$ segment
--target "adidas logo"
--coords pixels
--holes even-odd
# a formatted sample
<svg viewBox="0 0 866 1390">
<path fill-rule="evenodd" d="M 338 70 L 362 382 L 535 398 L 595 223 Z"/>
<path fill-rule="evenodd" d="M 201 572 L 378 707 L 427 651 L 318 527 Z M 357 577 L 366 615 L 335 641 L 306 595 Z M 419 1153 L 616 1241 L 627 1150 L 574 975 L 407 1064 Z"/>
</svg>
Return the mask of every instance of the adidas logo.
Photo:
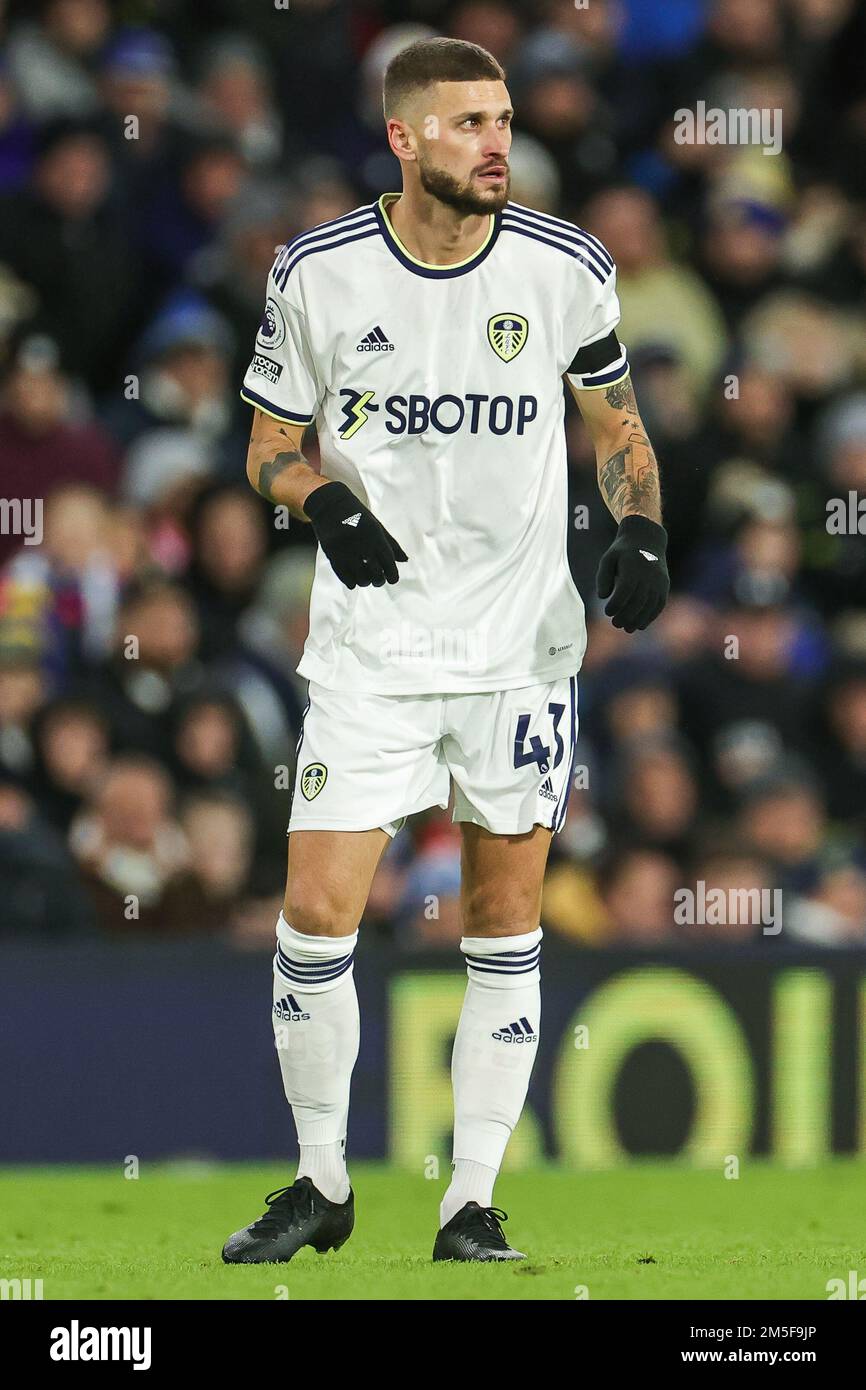
<svg viewBox="0 0 866 1390">
<path fill-rule="evenodd" d="M 285 1021 L 297 1021 L 310 1020 L 311 1014 L 303 1011 L 293 995 L 289 994 L 273 1005 L 273 1013 L 279 1018 Z"/>
<path fill-rule="evenodd" d="M 658 556 L 654 554 L 643 549 L 640 549 L 640 554 L 646 559 L 650 561 L 658 561 Z"/>
<path fill-rule="evenodd" d="M 357 352 L 392 351 L 396 350 L 394 344 L 390 342 L 378 324 L 361 341 L 356 347 Z"/>
<path fill-rule="evenodd" d="M 516 1043 L 520 1044 L 538 1041 L 538 1035 L 534 1033 L 530 1024 L 524 1016 L 518 1021 L 510 1024 L 497 1031 L 493 1032 L 491 1036 L 496 1040 L 511 1044 Z"/>
<path fill-rule="evenodd" d="M 361 518 L 361 513 L 359 512 L 343 520 L 341 524 L 350 526 L 357 527 Z"/>
<path fill-rule="evenodd" d="M 551 779 L 548 775 L 541 785 L 538 794 L 547 799 L 554 801 L 558 800 L 557 794 L 553 788 Z"/>
</svg>

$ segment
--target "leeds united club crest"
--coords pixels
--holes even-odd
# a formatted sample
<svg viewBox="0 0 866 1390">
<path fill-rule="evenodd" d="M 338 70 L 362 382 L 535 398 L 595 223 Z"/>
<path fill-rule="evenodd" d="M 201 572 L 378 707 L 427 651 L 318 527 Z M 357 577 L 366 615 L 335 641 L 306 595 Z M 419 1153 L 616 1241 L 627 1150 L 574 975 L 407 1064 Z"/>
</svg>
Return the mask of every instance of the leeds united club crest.
<svg viewBox="0 0 866 1390">
<path fill-rule="evenodd" d="M 301 790 L 304 798 L 310 801 L 314 799 L 324 787 L 327 779 L 327 768 L 322 763 L 312 763 L 303 769 L 301 776 Z"/>
<path fill-rule="evenodd" d="M 525 317 L 512 313 L 501 313 L 490 317 L 487 328 L 488 339 L 492 348 L 503 361 L 508 362 L 514 359 L 522 349 L 528 337 L 528 323 Z"/>
</svg>

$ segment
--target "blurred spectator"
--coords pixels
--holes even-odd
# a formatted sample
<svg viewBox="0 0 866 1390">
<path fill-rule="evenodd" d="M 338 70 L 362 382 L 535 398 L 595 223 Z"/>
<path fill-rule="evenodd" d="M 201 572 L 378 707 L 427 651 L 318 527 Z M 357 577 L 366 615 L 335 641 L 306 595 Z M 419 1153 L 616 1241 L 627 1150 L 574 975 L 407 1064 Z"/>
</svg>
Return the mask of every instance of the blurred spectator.
<svg viewBox="0 0 866 1390">
<path fill-rule="evenodd" d="M 669 737 L 649 737 L 638 732 L 622 746 L 618 797 L 610 809 L 609 822 L 615 829 L 615 843 L 623 846 L 630 844 L 664 851 L 680 862 L 688 855 L 692 841 L 699 828 L 700 799 L 697 782 L 686 751 Z"/>
<path fill-rule="evenodd" d="M 148 283 L 159 298 L 179 282 L 191 267 L 195 256 L 203 251 L 219 233 L 228 211 L 241 192 L 246 169 L 242 156 L 230 137 L 218 134 L 206 134 L 187 139 L 178 160 L 177 173 L 152 186 L 143 201 L 137 231 L 141 241 Z"/>
<path fill-rule="evenodd" d="M 223 319 L 194 295 L 176 297 L 153 321 L 139 343 L 137 357 L 141 371 L 104 411 L 104 425 L 129 450 L 122 480 L 123 494 L 140 505 L 149 505 L 161 499 L 172 485 L 222 469 L 237 476 L 243 441 L 236 427 L 233 402 L 227 396 L 229 363 L 233 347 L 231 335 Z"/>
<path fill-rule="evenodd" d="M 201 636 L 200 653 L 203 661 L 212 662 L 236 645 L 238 620 L 254 599 L 262 579 L 268 546 L 268 524 L 274 513 L 247 487 L 227 486 L 202 493 L 194 505 L 190 521 L 192 544 L 192 561 L 186 576 L 187 585 L 196 602 Z"/>
<path fill-rule="evenodd" d="M 38 649 L 2 621 L 0 625 L 0 772 L 20 781 L 29 776 L 34 766 L 33 726 L 38 712 L 49 692 L 42 668 Z"/>
<path fill-rule="evenodd" d="M 726 729 L 750 720 L 774 728 L 786 749 L 803 751 L 808 739 L 808 714 L 817 672 L 797 663 L 799 628 L 797 613 L 784 603 L 784 582 L 774 591 L 759 580 L 754 584 L 747 578 L 735 591 L 716 620 L 714 636 L 707 650 L 682 666 L 678 681 L 684 728 L 693 747 L 709 752 Z"/>
<path fill-rule="evenodd" d="M 784 894 L 772 895 L 779 885 L 773 883 L 771 867 L 748 843 L 725 843 L 723 837 L 710 842 L 709 850 L 697 860 L 692 878 L 685 884 L 695 895 L 695 902 L 704 904 L 703 920 L 689 921 L 678 927 L 680 942 L 692 947 L 715 943 L 734 946 L 740 943 L 761 941 L 764 927 L 785 929 Z M 720 894 L 723 906 L 717 911 L 707 910 L 706 905 L 718 902 Z"/>
<path fill-rule="evenodd" d="M 480 45 L 495 53 L 507 70 L 518 55 L 519 44 L 524 32 L 523 18 L 517 9 L 499 0 L 464 0 L 451 10 L 449 24 L 449 37 Z"/>
<path fill-rule="evenodd" d="M 822 729 L 816 759 L 824 774 L 828 811 L 833 819 L 853 823 L 863 835 L 866 830 L 866 659 L 841 660 L 833 671 L 824 697 Z"/>
<path fill-rule="evenodd" d="M 460 836 L 450 819 L 450 812 L 442 812 L 433 808 L 408 829 L 414 852 L 404 871 L 400 894 L 393 907 L 401 943 L 409 948 L 453 950 L 459 943 L 463 931 L 460 910 Z"/>
<path fill-rule="evenodd" d="M 206 910 L 213 916 L 213 929 L 225 931 L 233 926 L 236 912 L 241 908 L 250 873 L 254 843 L 254 827 L 250 810 L 241 799 L 230 794 L 212 791 L 191 796 L 184 802 L 181 814 L 181 823 L 189 848 L 190 862 L 206 899 Z"/>
<path fill-rule="evenodd" d="M 73 937 L 88 933 L 93 927 L 93 913 L 71 857 L 57 831 L 39 818 L 31 799 L 19 785 L 0 774 L 0 878 L 3 894 L 3 909 L 0 913 L 0 936 L 29 941 Z"/>
<path fill-rule="evenodd" d="M 799 402 L 805 418 L 836 392 L 852 384 L 861 363 L 864 323 L 863 315 L 834 308 L 816 297 L 795 289 L 781 289 L 761 299 L 744 318 L 739 330 L 747 353 L 761 368 L 780 373 Z"/>
<path fill-rule="evenodd" d="M 107 507 L 100 493 L 83 487 L 56 490 L 45 510 L 45 537 L 43 546 L 22 550 L 13 558 L 0 584 L 0 607 L 7 638 L 32 651 L 40 662 L 49 687 L 60 686 L 78 676 L 89 659 L 98 660 L 108 649 L 117 605 L 118 582 L 106 544 Z"/>
<path fill-rule="evenodd" d="M 61 117 L 79 117 L 91 115 L 98 108 L 99 96 L 95 73 L 96 59 L 109 34 L 111 23 L 111 11 L 107 0 L 48 0 L 40 6 L 41 16 L 20 21 L 9 35 L 8 56 L 11 70 L 29 116 L 39 120 Z"/>
<path fill-rule="evenodd" d="M 818 788 L 806 769 L 782 768 L 758 780 L 745 790 L 738 825 L 745 842 L 768 862 L 777 887 L 785 893 L 804 892 L 813 886 L 819 871 L 821 857 L 827 846 L 828 828 L 825 811 Z"/>
<path fill-rule="evenodd" d="M 71 827 L 70 841 L 101 930 L 112 935 L 139 932 L 166 935 L 208 930 L 216 932 L 223 924 L 210 915 L 204 890 L 193 874 L 189 845 L 172 812 L 172 790 L 169 778 L 159 766 L 146 759 L 126 756 L 111 763 L 100 784 Z"/>
<path fill-rule="evenodd" d="M 54 827 L 65 834 L 71 822 L 104 774 L 109 756 L 109 732 L 106 721 L 99 710 L 85 701 L 62 696 L 39 709 L 33 732 L 35 762 L 32 783 L 41 812 Z"/>
<path fill-rule="evenodd" d="M 637 188 L 615 187 L 599 193 L 583 210 L 583 222 L 608 248 L 617 265 L 617 286 L 622 305 L 621 337 L 631 351 L 650 345 L 662 344 L 674 350 L 687 367 L 693 392 L 704 393 L 719 369 L 726 347 L 725 327 L 715 300 L 700 278 L 684 266 L 673 262 L 669 255 L 658 210 L 651 196 Z"/>
<path fill-rule="evenodd" d="M 276 247 L 286 243 L 315 221 L 323 221 L 332 215 L 328 210 L 303 212 L 309 206 L 296 195 L 290 198 L 283 184 L 257 182 L 245 184 L 242 194 L 227 210 L 218 235 L 208 250 L 197 255 L 192 271 L 204 295 L 230 327 L 234 342 L 231 377 L 233 383 L 243 380 L 261 321 L 262 307 L 261 288 L 274 261 Z"/>
<path fill-rule="evenodd" d="M 538 29 L 522 43 L 510 75 L 511 91 L 520 111 L 520 125 L 545 147 L 555 161 L 562 187 L 575 202 L 584 199 L 612 178 L 616 168 L 616 150 L 613 112 L 592 81 L 591 63 L 585 48 L 569 35 L 552 27 Z"/>
<path fill-rule="evenodd" d="M 2 459 L 4 496 L 9 499 L 39 499 L 41 504 L 51 499 L 52 492 L 62 484 L 85 483 L 110 494 L 114 491 L 119 463 L 118 451 L 113 438 L 94 422 L 81 423 L 69 418 L 71 401 L 69 381 L 60 370 L 55 345 L 47 338 L 33 335 L 22 342 L 6 376 L 0 394 L 0 455 Z M 22 538 L 4 530 L 0 535 L 0 566 L 22 545 Z"/>
<path fill-rule="evenodd" d="M 343 110 L 333 124 L 332 149 L 339 154 L 344 169 L 351 172 L 358 185 L 371 199 L 385 192 L 400 188 L 399 164 L 383 140 L 382 87 L 385 70 L 393 57 L 411 43 L 435 37 L 437 30 L 424 24 L 403 23 L 390 25 L 375 36 L 363 56 L 358 75 L 357 110 Z"/>
<path fill-rule="evenodd" d="M 674 893 L 680 885 L 682 874 L 675 861 L 664 854 L 653 850 L 627 849 L 608 858 L 599 868 L 598 880 L 601 897 L 606 916 L 604 944 L 644 946 L 658 945 L 671 938 L 673 931 Z"/>
<path fill-rule="evenodd" d="M 99 73 L 102 123 L 120 173 L 123 190 L 130 204 L 141 205 L 154 182 L 158 184 L 173 174 L 183 134 L 189 123 L 179 121 L 175 57 L 171 42 L 162 34 L 142 28 L 125 28 L 115 33 L 101 56 Z"/>
<path fill-rule="evenodd" d="M 140 579 L 124 596 L 118 612 L 111 653 L 105 662 L 94 665 L 82 680 L 78 693 L 98 704 L 107 717 L 116 747 L 147 754 L 165 764 L 171 757 L 171 715 L 175 702 L 202 687 L 206 676 L 198 657 L 199 635 L 194 606 L 184 589 L 158 577 Z"/>
<path fill-rule="evenodd" d="M 188 795 L 234 801 L 244 808 L 249 824 L 244 834 L 249 841 L 248 855 L 255 855 L 255 868 L 248 863 L 247 873 L 258 892 L 267 892 L 281 884 L 285 873 L 285 830 L 288 818 L 287 787 L 279 788 L 275 775 L 264 763 L 238 700 L 217 688 L 180 700 L 172 716 L 172 770 L 177 788 Z M 236 824 L 237 816 L 221 819 L 220 828 L 226 829 L 226 819 Z"/>
<path fill-rule="evenodd" d="M 822 874 L 813 890 L 805 896 L 797 899 L 787 915 L 787 929 L 793 937 L 819 946 L 862 945 L 866 939 L 866 872 L 862 867 L 849 864 L 830 869 Z"/>
<path fill-rule="evenodd" d="M 278 161 L 282 142 L 281 121 L 271 102 L 269 71 L 264 56 L 242 33 L 218 37 L 208 48 L 203 57 L 201 78 L 198 93 L 212 117 L 232 135 L 247 162 L 252 166 L 272 165 Z"/>
<path fill-rule="evenodd" d="M 0 54 L 0 194 L 19 188 L 26 180 L 32 168 L 35 138 L 35 128 L 24 112 L 5 57 Z"/>
<path fill-rule="evenodd" d="M 509 157 L 509 167 L 511 174 L 511 201 L 555 215 L 560 201 L 560 177 L 555 163 L 542 144 L 530 136 L 517 131 L 514 135 Z"/>
<path fill-rule="evenodd" d="M 0 199 L 0 258 L 37 291 L 39 299 L 38 324 L 58 340 L 64 365 L 98 391 L 110 383 L 124 347 L 138 290 L 138 269 L 131 250 L 127 228 L 110 195 L 111 170 L 106 142 L 92 126 L 62 120 L 41 130 L 31 186 Z"/>
</svg>

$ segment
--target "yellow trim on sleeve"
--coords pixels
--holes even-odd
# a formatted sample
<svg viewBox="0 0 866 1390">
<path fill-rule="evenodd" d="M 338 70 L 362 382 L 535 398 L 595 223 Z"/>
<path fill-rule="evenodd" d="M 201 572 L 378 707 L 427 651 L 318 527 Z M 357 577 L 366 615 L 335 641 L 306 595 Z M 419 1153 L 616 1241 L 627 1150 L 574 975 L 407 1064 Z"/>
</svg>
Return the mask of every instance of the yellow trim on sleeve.
<svg viewBox="0 0 866 1390">
<path fill-rule="evenodd" d="M 252 400 L 242 388 L 239 393 L 241 398 L 247 403 L 281 424 L 297 425 L 305 427 L 315 422 L 315 416 L 303 420 L 299 419 L 289 419 L 285 415 L 281 416 L 276 414 L 262 405 L 258 400 Z"/>
</svg>

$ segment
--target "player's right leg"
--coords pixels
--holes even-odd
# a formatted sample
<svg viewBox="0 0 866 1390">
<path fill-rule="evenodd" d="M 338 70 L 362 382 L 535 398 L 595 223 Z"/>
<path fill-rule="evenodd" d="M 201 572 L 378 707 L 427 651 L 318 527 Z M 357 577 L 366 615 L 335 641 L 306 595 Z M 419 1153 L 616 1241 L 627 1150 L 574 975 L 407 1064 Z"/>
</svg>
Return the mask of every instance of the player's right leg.
<svg viewBox="0 0 866 1390">
<path fill-rule="evenodd" d="M 354 1200 L 344 1159 L 351 1078 L 359 1047 L 359 1013 L 352 966 L 358 928 L 376 868 L 391 836 L 380 828 L 362 832 L 299 830 L 290 833 L 287 889 L 277 929 L 277 951 L 274 961 L 273 1021 L 276 1047 L 286 1097 L 292 1110 L 301 1152 L 295 1182 L 267 1196 L 268 1210 L 258 1221 L 232 1235 L 222 1252 L 227 1263 L 286 1262 L 305 1244 L 322 1252 L 342 1246 L 354 1226 Z"/>
<path fill-rule="evenodd" d="M 290 828 L 286 898 L 277 926 L 277 950 L 274 959 L 273 1023 L 283 1083 L 299 1135 L 300 1161 L 295 1183 L 270 1196 L 265 1217 L 231 1237 L 222 1253 L 226 1262 L 286 1261 L 305 1243 L 321 1250 L 338 1247 L 351 1233 L 354 1215 L 345 1157 L 350 1081 L 358 1050 L 359 1021 L 352 962 L 360 922 L 378 861 L 403 817 L 433 804 L 447 805 L 450 778 L 441 750 L 442 700 L 434 697 L 391 697 L 329 691 L 311 682 L 310 701 L 299 746 Z"/>
</svg>

